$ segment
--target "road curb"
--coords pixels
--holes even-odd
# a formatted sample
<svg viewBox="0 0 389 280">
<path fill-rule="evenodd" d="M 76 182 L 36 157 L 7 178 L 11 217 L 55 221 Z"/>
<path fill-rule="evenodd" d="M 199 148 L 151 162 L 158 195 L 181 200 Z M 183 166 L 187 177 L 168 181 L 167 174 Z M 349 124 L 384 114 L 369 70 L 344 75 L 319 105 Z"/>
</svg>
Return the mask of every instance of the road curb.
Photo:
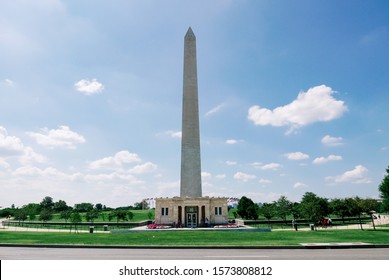
<svg viewBox="0 0 389 280">
<path fill-rule="evenodd" d="M 106 245 L 108 246 L 100 245 L 63 245 L 59 244 L 55 245 L 47 244 L 0 244 L 0 247 L 13 247 L 36 248 L 62 248 L 97 249 L 357 249 L 370 248 L 368 249 L 377 248 L 389 248 L 389 244 L 374 244 L 352 245 L 309 245 L 275 246 L 136 246 L 114 245 Z"/>
</svg>

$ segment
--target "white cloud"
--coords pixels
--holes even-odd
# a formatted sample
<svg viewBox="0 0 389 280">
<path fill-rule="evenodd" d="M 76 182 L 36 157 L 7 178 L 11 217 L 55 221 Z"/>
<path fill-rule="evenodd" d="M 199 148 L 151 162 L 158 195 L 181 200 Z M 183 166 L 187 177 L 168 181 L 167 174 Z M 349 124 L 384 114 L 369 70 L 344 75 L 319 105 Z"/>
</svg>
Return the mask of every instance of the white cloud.
<svg viewBox="0 0 389 280">
<path fill-rule="evenodd" d="M 262 165 L 260 168 L 260 169 L 265 170 L 277 170 L 281 168 L 283 166 L 277 163 L 270 163 L 268 164 Z"/>
<path fill-rule="evenodd" d="M 134 174 L 142 174 L 152 172 L 156 170 L 157 169 L 157 165 L 151 162 L 146 162 L 146 163 L 139 165 L 137 165 L 129 170 L 129 173 Z"/>
<path fill-rule="evenodd" d="M 238 172 L 234 174 L 233 178 L 237 180 L 239 180 L 245 182 L 252 180 L 253 180 L 257 177 L 255 175 L 247 174 L 242 172 Z"/>
<path fill-rule="evenodd" d="M 260 184 L 270 184 L 273 182 L 270 180 L 261 178 L 259 181 Z"/>
<path fill-rule="evenodd" d="M 99 82 L 95 79 L 90 80 L 84 79 L 82 79 L 74 84 L 75 87 L 77 91 L 81 92 L 88 96 L 91 96 L 100 93 L 104 90 L 104 88 L 103 84 Z"/>
<path fill-rule="evenodd" d="M 343 138 L 341 137 L 333 137 L 329 135 L 326 135 L 322 138 L 321 143 L 327 146 L 334 147 L 343 145 Z"/>
<path fill-rule="evenodd" d="M 100 183 L 118 181 L 124 181 L 128 184 L 133 185 L 137 185 L 142 183 L 144 182 L 140 180 L 131 174 L 118 172 L 117 173 L 116 171 L 108 174 L 89 174 L 85 176 L 85 178 L 86 182 L 91 183 L 96 182 Z"/>
<path fill-rule="evenodd" d="M 19 161 L 23 164 L 27 164 L 33 162 L 43 163 L 47 161 L 47 158 L 44 156 L 35 152 L 31 147 L 25 147 L 24 150 L 24 154 L 20 157 Z"/>
<path fill-rule="evenodd" d="M 207 172 L 201 172 L 201 176 L 203 180 L 208 180 L 212 178 L 212 177 L 211 173 Z"/>
<path fill-rule="evenodd" d="M 308 186 L 305 184 L 300 182 L 296 182 L 293 187 L 294 188 L 298 189 L 299 188 L 305 188 Z"/>
<path fill-rule="evenodd" d="M 226 178 L 226 174 L 218 174 L 214 177 L 217 179 L 225 179 Z"/>
<path fill-rule="evenodd" d="M 37 153 L 30 147 L 26 147 L 18 137 L 14 136 L 9 136 L 6 129 L 0 126 L 0 155 L 7 156 L 12 156 L 17 157 L 22 164 L 26 164 L 32 162 L 46 162 L 46 157 Z"/>
<path fill-rule="evenodd" d="M 166 131 L 165 134 L 173 138 L 182 138 L 182 132 L 180 131 Z"/>
<path fill-rule="evenodd" d="M 223 103 L 221 104 L 220 104 L 208 111 L 205 115 L 207 117 L 218 112 L 223 108 L 225 104 Z"/>
<path fill-rule="evenodd" d="M 59 180 L 73 180 L 74 176 L 71 174 L 67 174 L 58 170 L 57 169 L 52 167 L 48 167 L 44 169 L 41 169 L 37 167 L 29 165 L 25 166 L 23 166 L 16 169 L 11 175 L 18 176 L 41 177 L 48 179 Z"/>
<path fill-rule="evenodd" d="M 235 165 L 238 163 L 235 161 L 226 161 L 226 164 L 230 166 Z"/>
<path fill-rule="evenodd" d="M 0 158 L 0 168 L 9 169 L 10 167 L 9 163 L 4 159 Z"/>
<path fill-rule="evenodd" d="M 343 159 L 342 156 L 334 155 L 330 155 L 327 157 L 319 157 L 314 159 L 313 162 L 315 164 L 322 164 L 332 161 L 339 161 Z"/>
<path fill-rule="evenodd" d="M 263 163 L 259 162 L 255 162 L 250 165 L 253 166 L 255 168 L 261 168 L 263 165 Z"/>
<path fill-rule="evenodd" d="M 257 105 L 250 107 L 248 111 L 248 119 L 252 121 L 255 125 L 260 125 L 262 126 L 269 125 L 278 127 L 285 126 L 289 127 L 288 133 L 302 127 L 316 122 L 329 121 L 341 117 L 344 112 L 347 111 L 347 107 L 344 105 L 344 101 L 334 99 L 331 95 L 335 93 L 331 88 L 324 85 L 311 88 L 306 92 L 300 92 L 297 98 L 289 104 L 271 110 L 266 108 L 262 108 Z"/>
<path fill-rule="evenodd" d="M 35 139 L 38 144 L 51 148 L 57 147 L 61 147 L 71 149 L 75 149 L 77 144 L 81 144 L 86 142 L 85 138 L 77 133 L 73 131 L 67 126 L 61 126 L 57 129 L 53 129 L 49 130 L 48 128 L 43 128 L 41 133 L 33 132 L 27 132 L 27 135 Z"/>
<path fill-rule="evenodd" d="M 4 84 L 10 87 L 14 86 L 14 82 L 12 80 L 8 79 L 4 79 Z"/>
<path fill-rule="evenodd" d="M 305 154 L 301 152 L 295 152 L 291 153 L 288 153 L 283 156 L 285 156 L 290 160 L 304 160 L 309 158 L 309 155 Z"/>
<path fill-rule="evenodd" d="M 226 144 L 233 145 L 238 143 L 238 140 L 232 139 L 228 139 L 227 141 L 226 139 Z"/>
<path fill-rule="evenodd" d="M 361 165 L 357 165 L 353 170 L 347 171 L 344 173 L 340 175 L 333 177 L 327 177 L 326 180 L 328 181 L 332 181 L 336 183 L 347 183 L 362 184 L 366 184 L 371 183 L 371 179 L 367 178 L 368 169 L 365 167 Z"/>
<path fill-rule="evenodd" d="M 21 140 L 18 138 L 14 136 L 9 136 L 7 131 L 5 128 L 0 126 L 0 155 L 7 155 L 22 154 L 25 148 Z"/>
<path fill-rule="evenodd" d="M 132 163 L 141 161 L 141 160 L 137 154 L 128 152 L 129 151 L 121 151 L 110 157 L 106 157 L 89 163 L 89 169 L 116 169 L 121 167 L 125 163 Z"/>
</svg>

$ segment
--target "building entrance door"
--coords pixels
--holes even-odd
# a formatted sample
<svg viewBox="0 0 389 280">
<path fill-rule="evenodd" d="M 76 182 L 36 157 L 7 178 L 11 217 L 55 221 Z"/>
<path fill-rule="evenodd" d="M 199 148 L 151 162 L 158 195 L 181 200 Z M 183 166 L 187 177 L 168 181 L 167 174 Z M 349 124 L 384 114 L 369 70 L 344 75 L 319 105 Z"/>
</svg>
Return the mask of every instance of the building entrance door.
<svg viewBox="0 0 389 280">
<path fill-rule="evenodd" d="M 194 228 L 192 227 L 197 227 L 197 213 L 188 213 L 187 216 L 187 227 Z"/>
</svg>

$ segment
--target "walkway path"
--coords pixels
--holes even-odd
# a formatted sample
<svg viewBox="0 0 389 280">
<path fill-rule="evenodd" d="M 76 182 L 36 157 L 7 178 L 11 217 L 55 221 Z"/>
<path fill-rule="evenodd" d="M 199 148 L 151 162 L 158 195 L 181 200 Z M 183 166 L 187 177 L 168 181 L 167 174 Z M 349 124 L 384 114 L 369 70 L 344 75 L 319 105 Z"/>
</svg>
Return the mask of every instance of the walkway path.
<svg viewBox="0 0 389 280">
<path fill-rule="evenodd" d="M 34 232 L 32 231 L 49 232 L 70 232 L 70 229 L 61 229 L 39 228 L 32 228 L 9 226 L 3 226 L 2 221 L 5 221 L 7 219 L 0 219 L 0 230 L 15 231 L 27 231 Z M 320 227 L 316 227 L 316 230 L 339 230 L 356 229 L 360 229 L 360 224 L 353 224 L 351 225 L 347 225 L 327 226 L 326 228 Z M 379 219 L 374 219 L 375 226 L 389 224 L 389 215 L 381 215 Z M 373 229 L 372 221 L 371 223 L 362 224 L 363 229 Z M 134 228 L 130 230 L 146 230 L 153 231 L 148 229 L 147 230 L 147 226 L 143 226 Z M 165 230 L 195 230 L 197 229 L 185 228 L 181 228 L 179 229 L 174 228 Z M 300 231 L 307 231 L 311 230 L 310 227 L 303 227 L 297 229 Z M 288 230 L 295 230 L 292 228 L 287 228 L 283 229 L 272 229 L 273 231 Z M 99 231 L 95 230 L 94 232 L 99 233 L 110 233 L 110 231 Z M 86 230 L 78 230 L 81 234 L 81 232 L 86 233 L 90 231 Z M 215 230 L 212 228 L 202 228 L 202 230 Z M 227 228 L 223 230 L 234 230 L 234 228 Z M 246 228 L 251 228 L 250 226 Z M 74 232 L 74 229 L 71 231 Z"/>
</svg>

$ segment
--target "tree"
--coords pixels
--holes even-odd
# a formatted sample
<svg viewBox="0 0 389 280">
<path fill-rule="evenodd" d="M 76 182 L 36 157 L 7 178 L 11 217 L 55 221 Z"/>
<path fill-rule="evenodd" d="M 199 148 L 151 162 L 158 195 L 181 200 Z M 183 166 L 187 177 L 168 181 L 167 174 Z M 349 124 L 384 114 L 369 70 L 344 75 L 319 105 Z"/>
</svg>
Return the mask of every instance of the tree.
<svg viewBox="0 0 389 280">
<path fill-rule="evenodd" d="M 115 211 L 111 211 L 110 213 L 109 211 L 108 217 L 108 221 L 111 222 L 112 220 L 116 215 L 115 216 Z"/>
<path fill-rule="evenodd" d="M 335 198 L 336 199 L 332 199 L 329 203 L 329 209 L 330 213 L 341 217 L 344 224 L 344 218 L 349 215 L 349 213 L 347 205 L 345 199 L 341 199 Z"/>
<path fill-rule="evenodd" d="M 253 201 L 245 196 L 242 196 L 238 203 L 237 210 L 238 215 L 244 219 L 250 219 L 249 210 L 248 212 L 249 207 L 253 205 L 254 203 Z M 251 208 L 250 212 L 252 212 L 254 210 Z"/>
<path fill-rule="evenodd" d="M 102 211 L 103 209 L 103 205 L 101 203 L 97 203 L 95 206 L 95 209 L 99 210 L 97 211 Z"/>
<path fill-rule="evenodd" d="M 286 225 L 286 220 L 288 215 L 290 215 L 291 211 L 292 202 L 287 199 L 286 196 L 281 196 L 275 203 L 276 210 L 277 216 L 284 220 L 284 221 Z"/>
<path fill-rule="evenodd" d="M 60 214 L 60 218 L 65 220 L 65 222 L 66 224 L 69 219 L 70 219 L 72 212 L 71 210 L 65 210 L 67 211 L 62 211 Z"/>
<path fill-rule="evenodd" d="M 259 216 L 259 207 L 258 205 L 253 203 L 253 204 L 250 205 L 247 209 L 247 214 L 249 219 L 257 220 Z"/>
<path fill-rule="evenodd" d="M 65 211 L 69 209 L 70 208 L 65 201 L 61 200 L 58 200 L 60 201 L 54 203 L 53 208 L 54 211 L 59 212 Z"/>
<path fill-rule="evenodd" d="M 48 196 L 44 197 L 46 198 L 43 198 L 42 202 L 40 204 L 41 208 L 46 210 L 52 210 L 54 205 L 53 198 Z"/>
<path fill-rule="evenodd" d="M 274 203 L 263 203 L 262 207 L 260 208 L 260 212 L 268 221 L 270 227 L 270 220 L 275 216 L 276 212 L 276 208 Z"/>
<path fill-rule="evenodd" d="M 291 205 L 290 212 L 293 217 L 294 220 L 295 218 L 295 220 L 301 217 L 301 211 L 300 207 L 301 208 L 299 203 L 298 202 L 295 202 L 291 203 Z"/>
<path fill-rule="evenodd" d="M 88 221 L 92 223 L 93 223 L 94 220 L 98 218 L 99 214 L 98 210 L 97 209 L 93 209 L 89 211 L 88 211 L 85 216 L 87 221 Z"/>
<path fill-rule="evenodd" d="M 31 213 L 27 216 L 29 217 L 29 221 L 32 222 L 36 219 L 36 215 L 35 214 L 31 214 Z"/>
<path fill-rule="evenodd" d="M 77 226 L 77 224 L 81 222 L 82 220 L 82 218 L 79 212 L 75 211 L 74 210 L 71 214 L 70 219 L 71 223 L 74 225 L 75 231 L 76 232 L 78 233 Z M 72 225 L 70 228 L 70 232 L 72 227 Z"/>
<path fill-rule="evenodd" d="M 15 219 L 19 221 L 19 226 L 21 222 L 23 223 L 28 217 L 28 215 L 26 211 L 22 209 L 18 209 L 15 214 Z"/>
<path fill-rule="evenodd" d="M 127 217 L 128 215 L 128 220 L 132 221 L 131 220 L 135 217 L 134 216 L 133 212 L 129 211 L 128 210 Z"/>
<path fill-rule="evenodd" d="M 52 219 L 52 215 L 51 211 L 47 209 L 43 209 L 40 214 L 39 216 L 39 220 L 40 220 L 45 223 Z"/>
<path fill-rule="evenodd" d="M 28 214 L 34 214 L 36 215 L 40 213 L 41 209 L 41 208 L 40 204 L 34 203 L 30 203 L 28 204 L 21 207 L 23 208 L 20 208 Z"/>
<path fill-rule="evenodd" d="M 354 217 L 358 216 L 361 230 L 363 230 L 361 218 L 362 209 L 362 205 L 359 197 L 354 197 L 356 198 L 346 198 L 345 201 L 348 211 L 348 216 L 352 216 Z"/>
<path fill-rule="evenodd" d="M 360 201 L 361 209 L 362 207 L 362 212 L 364 212 L 370 215 L 372 222 L 372 223 L 374 230 L 376 230 L 374 220 L 373 214 L 376 213 L 377 209 L 379 209 L 380 205 L 380 204 L 376 199 L 366 198 L 368 199 L 363 199 Z"/>
<path fill-rule="evenodd" d="M 311 192 L 306 192 L 303 196 L 303 197 L 300 203 L 300 207 L 302 216 L 307 219 L 313 222 L 316 222 L 323 219 L 324 217 L 328 215 L 329 211 L 328 210 L 328 203 L 327 199 L 319 197 L 315 194 Z"/>
<path fill-rule="evenodd" d="M 140 202 L 136 202 L 132 208 L 135 210 L 143 210 L 148 209 L 147 205 L 145 200 L 144 200 Z"/>
<path fill-rule="evenodd" d="M 87 212 L 91 211 L 94 207 L 94 205 L 90 203 L 82 202 L 84 203 L 75 204 L 74 206 L 74 210 L 81 213 L 83 212 Z"/>
<path fill-rule="evenodd" d="M 125 221 L 126 219 L 127 221 L 127 211 L 123 210 L 115 210 L 114 212 L 117 219 L 117 223 L 121 220 Z"/>
<path fill-rule="evenodd" d="M 382 200 L 381 211 L 384 212 L 388 212 L 389 210 L 389 166 L 386 170 L 386 174 L 384 178 L 379 186 L 380 197 Z"/>
</svg>

